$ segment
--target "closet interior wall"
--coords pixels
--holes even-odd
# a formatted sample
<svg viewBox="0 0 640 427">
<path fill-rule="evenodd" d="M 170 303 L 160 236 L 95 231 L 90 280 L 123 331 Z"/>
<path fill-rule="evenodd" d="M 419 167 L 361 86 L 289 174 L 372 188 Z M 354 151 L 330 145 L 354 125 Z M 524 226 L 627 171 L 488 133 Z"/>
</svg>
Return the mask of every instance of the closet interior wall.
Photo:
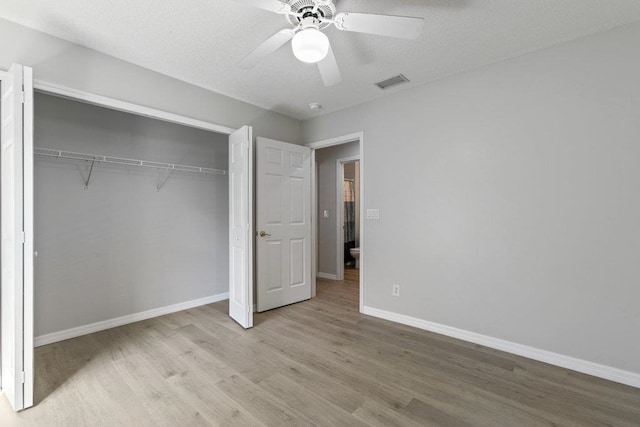
<svg viewBox="0 0 640 427">
<path fill-rule="evenodd" d="M 226 175 L 211 175 L 174 171 L 158 192 L 159 171 L 151 168 L 95 163 L 87 190 L 85 184 L 91 162 L 35 156 L 35 248 L 38 254 L 35 264 L 35 336 L 39 336 L 193 300 L 228 293 L 228 179 Z M 134 115 L 44 94 L 35 95 L 35 147 L 228 170 L 228 136 Z"/>
</svg>

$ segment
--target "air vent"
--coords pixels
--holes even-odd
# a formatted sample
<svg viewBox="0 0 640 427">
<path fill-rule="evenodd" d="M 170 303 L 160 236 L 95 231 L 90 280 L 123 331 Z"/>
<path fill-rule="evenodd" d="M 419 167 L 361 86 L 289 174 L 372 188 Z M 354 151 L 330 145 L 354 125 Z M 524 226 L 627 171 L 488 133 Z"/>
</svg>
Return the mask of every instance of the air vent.
<svg viewBox="0 0 640 427">
<path fill-rule="evenodd" d="M 383 81 L 375 83 L 376 86 L 383 90 L 387 89 L 390 87 L 409 82 L 409 79 L 402 74 L 399 74 Z"/>
</svg>

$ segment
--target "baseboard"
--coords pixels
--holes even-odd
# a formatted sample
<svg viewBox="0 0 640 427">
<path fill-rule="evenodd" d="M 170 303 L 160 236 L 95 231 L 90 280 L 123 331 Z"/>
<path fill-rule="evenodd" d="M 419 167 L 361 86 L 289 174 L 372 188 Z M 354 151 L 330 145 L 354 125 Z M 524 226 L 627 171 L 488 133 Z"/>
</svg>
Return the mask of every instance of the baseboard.
<svg viewBox="0 0 640 427">
<path fill-rule="evenodd" d="M 364 306 L 362 313 L 372 316 L 414 327 L 491 348 L 503 351 L 568 369 L 631 386 L 640 388 L 640 373 L 628 371 L 536 348 L 464 330 L 416 318 L 371 307 Z"/>
<path fill-rule="evenodd" d="M 180 303 L 149 310 L 102 321 L 47 334 L 35 337 L 33 346 L 37 347 L 53 343 L 104 330 L 160 316 L 224 300 L 229 298 L 229 292 L 219 294 Z"/>
<path fill-rule="evenodd" d="M 319 278 L 331 280 L 337 280 L 337 276 L 336 274 L 332 274 L 319 272 L 316 275 L 317 278 Z"/>
</svg>

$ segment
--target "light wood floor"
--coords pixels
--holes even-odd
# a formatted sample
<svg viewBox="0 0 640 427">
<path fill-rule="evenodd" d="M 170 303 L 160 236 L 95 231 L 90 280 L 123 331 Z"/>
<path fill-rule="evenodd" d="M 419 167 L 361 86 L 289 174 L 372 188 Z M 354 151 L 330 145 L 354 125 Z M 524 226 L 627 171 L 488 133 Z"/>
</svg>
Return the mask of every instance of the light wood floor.
<svg viewBox="0 0 640 427">
<path fill-rule="evenodd" d="M 345 265 L 344 270 L 344 280 L 347 284 L 355 286 L 357 288 L 359 280 L 359 269 Z"/>
<path fill-rule="evenodd" d="M 631 388 L 482 347 L 359 314 L 357 310 L 358 292 L 357 283 L 319 281 L 317 299 L 256 315 L 254 329 L 245 332 L 228 318 L 226 301 L 38 348 L 36 352 L 36 407 L 15 415 L 4 398 L 0 398 L 0 425 L 84 426 L 107 425 L 148 426 L 217 425 L 370 425 L 517 426 L 540 425 L 640 425 L 640 390 Z"/>
</svg>

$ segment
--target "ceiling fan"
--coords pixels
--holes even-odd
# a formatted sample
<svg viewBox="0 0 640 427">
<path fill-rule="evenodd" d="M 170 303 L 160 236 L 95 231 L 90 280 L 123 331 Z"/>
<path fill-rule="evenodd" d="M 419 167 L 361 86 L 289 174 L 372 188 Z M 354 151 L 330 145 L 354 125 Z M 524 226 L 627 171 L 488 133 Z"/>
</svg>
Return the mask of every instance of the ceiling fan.
<svg viewBox="0 0 640 427">
<path fill-rule="evenodd" d="M 274 52 L 290 40 L 293 52 L 296 58 L 305 63 L 317 63 L 325 86 L 331 86 L 341 82 L 341 74 L 328 39 L 322 30 L 333 24 L 340 30 L 408 39 L 416 39 L 422 32 L 424 22 L 423 18 L 360 13 L 343 12 L 337 13 L 332 0 L 235 0 L 245 4 L 286 16 L 287 20 L 294 27 L 281 30 L 266 40 L 240 62 L 241 68 L 252 68 L 264 57 Z"/>
</svg>

